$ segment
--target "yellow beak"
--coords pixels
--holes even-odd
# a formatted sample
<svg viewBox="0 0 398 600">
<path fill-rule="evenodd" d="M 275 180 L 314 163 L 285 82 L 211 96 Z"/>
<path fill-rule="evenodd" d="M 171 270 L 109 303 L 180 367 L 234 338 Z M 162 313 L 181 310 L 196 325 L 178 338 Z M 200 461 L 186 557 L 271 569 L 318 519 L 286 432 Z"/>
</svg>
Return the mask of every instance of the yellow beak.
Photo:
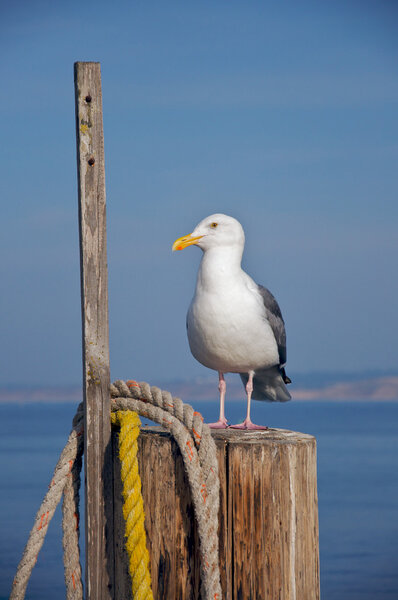
<svg viewBox="0 0 398 600">
<path fill-rule="evenodd" d="M 191 245 L 192 245 L 196 244 L 198 240 L 199 240 L 204 236 L 197 236 L 195 237 L 191 235 L 193 234 L 189 234 L 175 240 L 175 241 L 172 247 L 172 251 L 181 250 Z"/>
</svg>

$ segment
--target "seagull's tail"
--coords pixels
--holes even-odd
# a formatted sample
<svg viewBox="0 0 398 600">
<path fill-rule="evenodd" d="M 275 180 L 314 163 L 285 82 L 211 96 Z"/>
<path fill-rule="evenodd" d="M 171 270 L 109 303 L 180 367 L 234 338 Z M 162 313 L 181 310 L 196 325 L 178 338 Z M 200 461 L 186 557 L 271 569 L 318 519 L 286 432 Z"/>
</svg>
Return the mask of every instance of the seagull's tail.
<svg viewBox="0 0 398 600">
<path fill-rule="evenodd" d="M 285 402 L 291 399 L 291 396 L 285 384 L 284 370 L 281 370 L 279 366 L 277 366 L 261 371 L 256 371 L 253 380 L 253 389 L 252 398 L 258 400 L 275 402 Z M 245 387 L 248 380 L 248 375 L 245 373 L 240 373 L 240 376 Z"/>
</svg>

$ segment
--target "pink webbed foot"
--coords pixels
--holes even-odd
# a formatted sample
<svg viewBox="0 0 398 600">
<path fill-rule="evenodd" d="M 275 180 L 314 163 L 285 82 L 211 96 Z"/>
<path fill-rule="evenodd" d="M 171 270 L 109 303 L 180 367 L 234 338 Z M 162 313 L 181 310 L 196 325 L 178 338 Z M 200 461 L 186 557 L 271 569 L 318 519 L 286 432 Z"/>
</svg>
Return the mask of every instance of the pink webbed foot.
<svg viewBox="0 0 398 600">
<path fill-rule="evenodd" d="M 229 426 L 229 428 L 233 429 L 246 430 L 254 431 L 252 430 L 262 430 L 264 431 L 270 429 L 266 426 L 262 426 L 254 424 L 251 420 L 246 418 L 242 423 L 234 425 Z"/>
<path fill-rule="evenodd" d="M 220 419 L 216 422 L 212 423 L 209 423 L 208 426 L 213 429 L 225 429 L 228 427 L 228 423 L 226 419 L 224 418 L 225 419 Z"/>
</svg>

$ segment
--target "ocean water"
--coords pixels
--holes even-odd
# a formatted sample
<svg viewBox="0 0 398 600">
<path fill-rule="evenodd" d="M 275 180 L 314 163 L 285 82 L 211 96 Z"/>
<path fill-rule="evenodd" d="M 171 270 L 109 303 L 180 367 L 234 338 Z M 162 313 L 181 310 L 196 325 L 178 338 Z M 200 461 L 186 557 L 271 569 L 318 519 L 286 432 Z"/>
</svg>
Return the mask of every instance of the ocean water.
<svg viewBox="0 0 398 600">
<path fill-rule="evenodd" d="M 317 437 L 321 578 L 321 600 L 398 600 L 398 402 L 309 402 L 297 401 L 281 405 L 253 403 L 253 421 L 312 434 Z M 0 407 L 0 600 L 8 598 L 12 580 L 36 512 L 47 489 L 53 469 L 66 440 L 75 408 L 72 404 L 29 404 Z M 27 590 L 26 600 L 56 600 L 65 598 L 63 577 L 60 509 L 58 508 L 50 527 Z M 244 418 L 244 401 L 227 403 L 227 417 L 236 422 Z M 192 403 L 209 421 L 217 418 L 217 402 Z"/>
</svg>

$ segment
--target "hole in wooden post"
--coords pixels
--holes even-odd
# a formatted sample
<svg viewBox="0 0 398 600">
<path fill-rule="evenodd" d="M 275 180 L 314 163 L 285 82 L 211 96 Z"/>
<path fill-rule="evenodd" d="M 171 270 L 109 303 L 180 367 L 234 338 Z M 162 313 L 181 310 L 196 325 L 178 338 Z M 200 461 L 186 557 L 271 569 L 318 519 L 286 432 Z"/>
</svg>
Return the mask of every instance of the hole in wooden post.
<svg viewBox="0 0 398 600">
<path fill-rule="evenodd" d="M 87 95 L 85 98 L 85 100 L 87 103 L 91 103 L 92 99 L 91 95 Z"/>
<path fill-rule="evenodd" d="M 88 163 L 91 167 L 92 166 L 95 164 L 95 159 L 92 157 L 88 159 Z"/>
</svg>

